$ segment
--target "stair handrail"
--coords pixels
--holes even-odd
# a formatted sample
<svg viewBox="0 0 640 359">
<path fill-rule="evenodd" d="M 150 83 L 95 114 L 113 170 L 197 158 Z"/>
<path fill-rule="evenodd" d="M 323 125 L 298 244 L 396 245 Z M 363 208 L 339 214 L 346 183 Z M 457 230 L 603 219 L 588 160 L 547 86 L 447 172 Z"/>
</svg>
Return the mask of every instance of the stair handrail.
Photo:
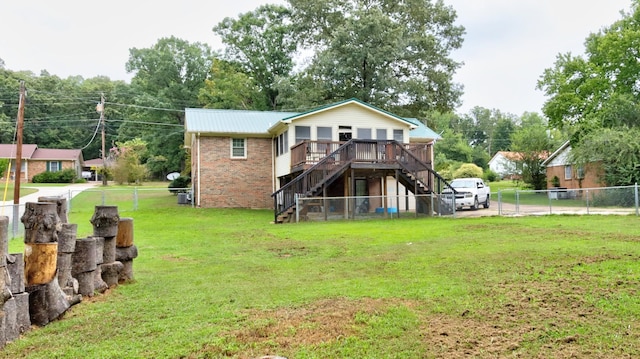
<svg viewBox="0 0 640 359">
<path fill-rule="evenodd" d="M 275 220 L 277 221 L 277 217 L 294 206 L 296 199 L 296 195 L 306 195 L 308 191 L 314 188 L 328 179 L 335 172 L 334 169 L 343 167 L 349 163 L 353 158 L 349 150 L 353 145 L 354 141 L 353 139 L 346 142 L 288 183 L 281 187 L 271 195 L 274 199 Z M 324 171 L 322 176 L 309 176 L 320 170 Z M 286 192 L 291 190 L 293 186 L 299 186 L 298 188 L 294 188 L 292 192 L 285 196 Z M 311 177 L 312 182 L 304 182 Z M 336 163 L 336 158 L 340 159 Z"/>
</svg>

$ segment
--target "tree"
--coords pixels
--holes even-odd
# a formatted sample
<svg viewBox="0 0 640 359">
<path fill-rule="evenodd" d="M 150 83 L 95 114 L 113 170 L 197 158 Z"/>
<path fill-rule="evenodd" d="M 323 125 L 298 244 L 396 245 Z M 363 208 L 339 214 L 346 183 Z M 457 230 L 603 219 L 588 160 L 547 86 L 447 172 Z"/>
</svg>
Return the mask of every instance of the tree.
<svg viewBox="0 0 640 359">
<path fill-rule="evenodd" d="M 546 188 L 546 169 L 542 164 L 549 154 L 550 149 L 557 147 L 556 143 L 548 134 L 546 121 L 541 116 L 536 113 L 525 113 L 521 118 L 523 125 L 517 131 L 513 133 L 511 138 L 512 146 L 511 150 L 520 153 L 520 157 L 515 168 L 522 170 L 520 174 L 524 182 L 530 185 L 536 190 L 541 190 Z"/>
<path fill-rule="evenodd" d="M 265 98 L 260 92 L 260 88 L 253 78 L 242 71 L 239 64 L 230 62 L 223 60 L 215 59 L 212 66 L 210 78 L 205 80 L 205 86 L 199 90 L 199 101 L 207 108 L 258 110 L 265 110 L 269 108 Z"/>
<path fill-rule="evenodd" d="M 179 171 L 184 167 L 185 153 L 183 146 L 184 107 L 199 107 L 198 96 L 205 83 L 212 65 L 213 56 L 209 46 L 199 43 L 192 43 L 173 37 L 160 39 L 152 48 L 142 49 L 130 48 L 130 55 L 126 67 L 127 71 L 135 73 L 131 83 L 132 89 L 136 94 L 131 100 L 132 109 L 128 113 L 129 119 L 120 126 L 118 133 L 120 141 L 138 136 L 147 143 L 149 156 L 162 156 L 166 158 L 168 169 Z M 152 173 L 158 178 L 163 173 Z"/>
<path fill-rule="evenodd" d="M 147 144 L 139 138 L 136 138 L 125 142 L 117 143 L 117 147 L 111 148 L 109 156 L 114 165 L 111 171 L 114 179 L 118 184 L 131 183 L 140 183 L 146 178 L 146 170 L 145 166 L 141 164 L 141 159 L 145 154 L 147 148 Z"/>
<path fill-rule="evenodd" d="M 249 78 L 255 82 L 262 92 L 266 102 L 273 111 L 278 107 L 278 90 L 274 83 L 277 77 L 289 76 L 293 68 L 293 55 L 297 49 L 297 42 L 292 36 L 294 31 L 290 19 L 290 9 L 280 5 L 263 5 L 251 12 L 240 14 L 239 19 L 226 18 L 212 29 L 215 33 L 221 36 L 223 42 L 227 45 L 225 53 L 227 59 L 236 63 L 242 68 Z"/>
<path fill-rule="evenodd" d="M 460 86 L 452 82 L 452 76 L 461 64 L 449 58 L 449 53 L 461 46 L 464 28 L 454 25 L 456 15 L 454 10 L 440 1 L 416 0 L 398 2 L 394 0 L 289 0 L 292 10 L 294 24 L 298 30 L 301 43 L 314 53 L 310 65 L 305 70 L 305 77 L 320 82 L 323 86 L 312 88 L 314 98 L 329 102 L 351 97 L 355 97 L 385 108 L 402 107 L 411 108 L 415 114 L 419 109 L 448 111 L 456 106 L 462 91 Z M 296 87 L 296 92 L 307 91 L 301 87 Z"/>
</svg>

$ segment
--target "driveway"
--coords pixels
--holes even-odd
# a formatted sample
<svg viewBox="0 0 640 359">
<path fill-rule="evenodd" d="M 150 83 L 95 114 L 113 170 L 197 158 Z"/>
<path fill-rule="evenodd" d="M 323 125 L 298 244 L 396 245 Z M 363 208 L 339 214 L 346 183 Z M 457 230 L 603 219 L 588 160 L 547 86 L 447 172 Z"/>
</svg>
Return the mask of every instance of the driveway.
<svg viewBox="0 0 640 359">
<path fill-rule="evenodd" d="M 98 182 L 88 182 L 84 183 L 72 184 L 64 186 L 56 186 L 40 187 L 35 184 L 22 184 L 22 188 L 30 188 L 37 189 L 37 192 L 36 192 L 20 197 L 20 204 L 18 212 L 17 221 L 13 221 L 14 212 L 14 206 L 13 201 L 0 201 L 0 216 L 4 216 L 9 217 L 9 222 L 10 226 L 9 231 L 9 237 L 15 237 L 20 234 L 25 230 L 20 222 L 20 218 L 24 212 L 25 204 L 28 202 L 37 202 L 39 197 L 48 196 L 60 196 L 66 198 L 68 202 L 73 197 L 84 190 L 92 188 L 101 184 Z"/>
</svg>

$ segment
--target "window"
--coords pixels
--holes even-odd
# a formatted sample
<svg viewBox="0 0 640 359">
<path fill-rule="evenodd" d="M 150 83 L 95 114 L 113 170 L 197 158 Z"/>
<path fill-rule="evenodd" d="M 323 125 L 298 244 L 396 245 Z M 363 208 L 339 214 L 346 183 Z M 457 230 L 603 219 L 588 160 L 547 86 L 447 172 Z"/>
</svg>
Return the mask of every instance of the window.
<svg viewBox="0 0 640 359">
<path fill-rule="evenodd" d="M 231 157 L 234 158 L 246 158 L 246 139 L 242 139 L 234 138 L 231 141 Z"/>
<path fill-rule="evenodd" d="M 357 131 L 357 138 L 360 139 L 365 140 L 372 139 L 372 130 L 369 128 L 358 128 Z"/>
<path fill-rule="evenodd" d="M 570 165 L 565 165 L 564 170 L 565 168 L 565 179 L 569 180 L 572 179 L 572 166 Z"/>
<path fill-rule="evenodd" d="M 393 132 L 393 138 L 394 140 L 399 142 L 402 143 L 404 142 L 404 131 L 402 130 L 394 129 Z"/>
<path fill-rule="evenodd" d="M 309 126 L 295 126 L 295 140 L 296 144 L 301 142 L 305 140 L 310 140 L 311 138 L 311 130 Z"/>
<path fill-rule="evenodd" d="M 379 140 L 386 140 L 387 138 L 387 130 L 385 129 L 377 129 L 376 132 L 376 139 Z"/>
<path fill-rule="evenodd" d="M 288 152 L 288 131 L 286 131 L 275 138 L 275 144 L 276 156 L 278 156 L 287 152 Z"/>
<path fill-rule="evenodd" d="M 584 167 L 578 167 L 576 170 L 576 177 L 579 179 L 584 179 L 585 175 Z"/>
<path fill-rule="evenodd" d="M 320 141 L 325 141 L 329 142 L 332 141 L 332 128 L 330 127 L 317 127 L 317 140 Z"/>
<path fill-rule="evenodd" d="M 61 170 L 62 169 L 62 165 L 60 161 L 47 161 L 47 171 L 52 172 L 57 172 Z"/>
</svg>

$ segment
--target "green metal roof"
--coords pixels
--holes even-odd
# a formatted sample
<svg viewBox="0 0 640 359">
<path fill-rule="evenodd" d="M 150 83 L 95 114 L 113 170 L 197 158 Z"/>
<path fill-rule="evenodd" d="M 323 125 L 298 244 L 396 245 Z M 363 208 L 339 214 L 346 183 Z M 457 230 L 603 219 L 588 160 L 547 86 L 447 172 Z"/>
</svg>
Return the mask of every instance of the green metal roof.
<svg viewBox="0 0 640 359">
<path fill-rule="evenodd" d="M 439 135 L 415 118 L 403 118 L 356 99 L 350 99 L 315 108 L 305 112 L 282 112 L 217 109 L 199 109 L 189 108 L 185 109 L 185 130 L 189 133 L 199 133 L 238 134 L 245 135 L 250 134 L 264 136 L 269 135 L 269 130 L 279 123 L 290 122 L 300 117 L 343 105 L 349 103 L 354 102 L 395 119 L 416 126 L 410 132 L 410 138 L 441 139 Z"/>
<path fill-rule="evenodd" d="M 209 109 L 199 109 L 187 108 L 185 111 L 185 128 L 186 132 L 192 132 L 236 134 L 259 134 L 263 135 L 268 134 L 268 129 L 273 125 L 285 118 L 297 114 L 292 112 L 247 111 L 243 110 Z"/>
</svg>

